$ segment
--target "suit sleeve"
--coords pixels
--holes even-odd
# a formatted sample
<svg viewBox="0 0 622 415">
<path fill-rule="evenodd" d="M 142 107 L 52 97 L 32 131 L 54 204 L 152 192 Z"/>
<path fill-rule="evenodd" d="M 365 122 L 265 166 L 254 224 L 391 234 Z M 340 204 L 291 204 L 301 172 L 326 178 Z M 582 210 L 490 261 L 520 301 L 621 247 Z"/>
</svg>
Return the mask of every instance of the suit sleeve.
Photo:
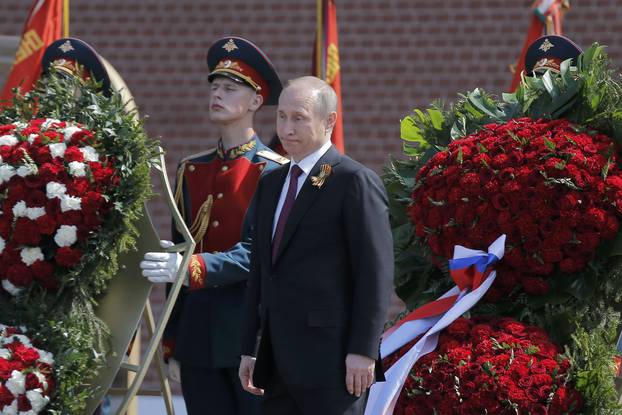
<svg viewBox="0 0 622 415">
<path fill-rule="evenodd" d="M 260 274 L 259 251 L 258 247 L 260 242 L 257 237 L 252 237 L 251 249 L 250 270 L 248 277 L 245 305 L 245 325 L 243 333 L 241 355 L 254 356 L 257 341 L 257 337 L 260 329 L 260 317 L 259 313 L 260 299 Z M 253 233 L 257 231 L 258 218 L 257 209 L 259 202 L 261 186 L 262 181 L 260 181 L 251 205 L 255 207 L 252 211 L 252 215 L 251 219 L 253 224 L 252 229 Z"/>
<path fill-rule="evenodd" d="M 378 357 L 381 336 L 388 312 L 394 271 L 393 241 L 389 222 L 388 203 L 385 189 L 379 177 L 369 169 L 361 169 L 353 174 L 347 193 L 343 211 L 352 273 L 353 295 L 351 323 L 349 336 L 348 353 L 363 355 L 374 359 Z"/>
</svg>

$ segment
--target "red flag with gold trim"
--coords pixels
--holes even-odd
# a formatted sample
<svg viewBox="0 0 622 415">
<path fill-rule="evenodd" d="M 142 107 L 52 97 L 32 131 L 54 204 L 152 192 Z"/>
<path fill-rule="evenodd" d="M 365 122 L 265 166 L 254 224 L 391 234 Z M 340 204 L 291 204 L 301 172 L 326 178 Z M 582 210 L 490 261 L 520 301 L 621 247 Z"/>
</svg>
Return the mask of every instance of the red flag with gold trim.
<svg viewBox="0 0 622 415">
<path fill-rule="evenodd" d="M 337 94 L 338 99 L 337 118 L 332 134 L 331 140 L 335 146 L 341 153 L 345 153 L 343 131 L 342 105 L 338 40 L 337 17 L 337 12 L 334 0 L 317 0 L 317 28 L 312 73 L 319 78 L 324 80 L 331 85 Z"/>
<path fill-rule="evenodd" d="M 514 71 L 512 82 L 510 88 L 510 92 L 514 92 L 520 83 L 521 78 L 521 74 L 524 70 L 525 59 L 525 55 L 528 48 L 535 40 L 544 35 L 562 35 L 562 26 L 563 14 L 565 10 L 569 9 L 569 0 L 536 0 L 532 5 L 532 14 L 531 23 L 519 58 Z"/>
<path fill-rule="evenodd" d="M 2 101 L 12 99 L 12 89 L 21 85 L 20 90 L 23 93 L 31 90 L 41 73 L 41 60 L 47 46 L 62 36 L 63 28 L 63 0 L 36 0 L 31 8 L 23 30 L 21 39 L 12 68 L 8 75 L 0 97 Z"/>
</svg>

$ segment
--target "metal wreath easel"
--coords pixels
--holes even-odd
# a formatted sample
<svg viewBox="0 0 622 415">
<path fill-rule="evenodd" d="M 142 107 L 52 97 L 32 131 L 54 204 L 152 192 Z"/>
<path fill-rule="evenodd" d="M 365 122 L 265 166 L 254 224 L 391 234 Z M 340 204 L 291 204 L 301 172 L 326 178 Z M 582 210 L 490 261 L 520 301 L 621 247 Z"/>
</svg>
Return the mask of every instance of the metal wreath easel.
<svg viewBox="0 0 622 415">
<path fill-rule="evenodd" d="M 146 206 L 143 209 L 143 217 L 136 225 L 140 233 L 135 251 L 125 253 L 117 260 L 121 265 L 119 271 L 110 283 L 106 294 L 99 301 L 96 311 L 97 316 L 103 320 L 111 331 L 111 353 L 107 357 L 106 366 L 100 370 L 94 378 L 84 382 L 88 385 L 96 386 L 96 391 L 89 398 L 85 414 L 92 414 L 96 409 L 106 394 L 123 396 L 122 402 L 116 411 L 116 415 L 126 414 L 135 396 L 162 396 L 167 414 L 174 415 L 171 391 L 167 377 L 160 345 L 164 330 L 184 281 L 185 273 L 194 250 L 195 243 L 175 204 L 166 170 L 163 151 L 160 147 L 158 160 L 154 163 L 156 172 L 162 182 L 163 194 L 175 223 L 185 241 L 165 250 L 167 251 L 183 253 L 182 261 L 158 322 L 154 316 L 149 297 L 153 284 L 140 275 L 139 262 L 147 251 L 163 251 L 159 244 L 159 238 L 152 225 Z M 132 364 L 127 361 L 126 352 L 143 317 L 149 340 L 140 364 Z M 161 390 L 146 390 L 141 388 L 150 365 L 155 360 Z M 111 387 L 119 369 L 134 374 L 127 387 Z"/>
<path fill-rule="evenodd" d="M 181 233 L 185 241 L 165 250 L 169 252 L 183 253 L 183 259 L 175 280 L 167 297 L 161 317 L 156 325 L 149 298 L 145 302 L 144 314 L 148 336 L 150 340 L 145 353 L 144 359 L 140 365 L 135 365 L 124 362 L 119 367 L 137 374 L 128 388 L 113 388 L 109 389 L 109 394 L 124 394 L 123 401 L 115 414 L 120 415 L 125 414 L 133 398 L 138 395 L 147 396 L 163 396 L 167 414 L 174 415 L 172 396 L 164 365 L 163 357 L 160 345 L 166 324 L 171 314 L 185 277 L 185 271 L 188 267 L 190 259 L 195 247 L 195 243 L 175 203 L 166 171 L 163 148 L 160 148 L 159 165 L 155 165 L 165 192 L 164 196 L 172 215 L 174 221 Z M 144 390 L 140 388 L 152 361 L 155 357 L 161 388 L 161 391 Z"/>
<path fill-rule="evenodd" d="M 116 276 L 112 279 L 104 296 L 98 300 L 96 315 L 104 321 L 112 334 L 111 343 L 111 353 L 107 357 L 106 366 L 100 370 L 95 378 L 85 380 L 85 384 L 97 387 L 89 398 L 85 414 L 91 415 L 97 408 L 106 394 L 124 396 L 116 415 L 126 414 L 133 399 L 137 396 L 162 396 L 168 415 L 174 415 L 171 390 L 165 369 L 160 343 L 166 326 L 184 281 L 186 270 L 195 247 L 195 242 L 182 217 L 177 208 L 168 178 L 163 148 L 158 147 L 158 157 L 153 162 L 154 169 L 162 184 L 163 195 L 175 223 L 184 241 L 164 250 L 169 252 L 183 253 L 182 261 L 165 303 L 160 319 L 156 322 L 149 297 L 153 284 L 140 275 L 139 263 L 146 252 L 163 250 L 158 243 L 160 239 L 152 224 L 146 204 L 143 208 L 142 219 L 135 224 L 139 232 L 135 251 L 122 254 L 118 259 L 119 269 Z M 145 321 L 148 335 L 150 339 L 141 362 L 137 364 L 127 363 L 126 352 L 131 344 L 143 317 Z M 123 80 L 113 66 L 100 56 L 114 89 L 119 92 L 126 105 L 126 110 L 133 113 L 138 121 L 138 115 L 133 98 Z M 160 382 L 160 390 L 146 390 L 140 389 L 154 357 Z M 121 388 L 110 387 L 120 368 L 134 375 L 127 387 Z"/>
</svg>

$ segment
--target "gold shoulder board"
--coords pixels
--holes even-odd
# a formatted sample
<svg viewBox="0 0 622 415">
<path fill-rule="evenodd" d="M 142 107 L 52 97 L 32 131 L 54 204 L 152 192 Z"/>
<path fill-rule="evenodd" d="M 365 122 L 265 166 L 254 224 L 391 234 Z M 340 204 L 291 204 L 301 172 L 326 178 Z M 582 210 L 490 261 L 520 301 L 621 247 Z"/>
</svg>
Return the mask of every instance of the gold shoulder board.
<svg viewBox="0 0 622 415">
<path fill-rule="evenodd" d="M 272 151 L 266 150 L 261 150 L 256 153 L 259 157 L 260 157 L 264 158 L 279 164 L 286 164 L 290 162 L 291 161 L 287 158 L 276 153 Z"/>
</svg>

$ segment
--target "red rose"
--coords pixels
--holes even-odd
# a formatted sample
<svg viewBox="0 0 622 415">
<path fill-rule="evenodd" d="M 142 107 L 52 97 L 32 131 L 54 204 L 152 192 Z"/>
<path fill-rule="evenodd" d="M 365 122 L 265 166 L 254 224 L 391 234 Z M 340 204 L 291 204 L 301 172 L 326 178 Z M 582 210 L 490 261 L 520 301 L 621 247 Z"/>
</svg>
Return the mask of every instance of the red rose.
<svg viewBox="0 0 622 415">
<path fill-rule="evenodd" d="M 14 359 L 18 359 L 19 360 L 26 365 L 29 366 L 33 365 L 35 361 L 39 358 L 39 353 L 33 348 L 27 347 L 20 343 L 13 343 L 6 346 L 11 350 Z"/>
<path fill-rule="evenodd" d="M 549 292 L 550 286 L 546 281 L 540 278 L 531 277 L 527 277 L 522 280 L 522 286 L 525 292 L 532 295 L 543 295 Z"/>
<path fill-rule="evenodd" d="M 35 374 L 31 372 L 26 374 L 26 378 L 25 382 L 26 390 L 30 390 L 38 388 L 41 388 L 43 391 L 43 386 L 36 375 Z"/>
<path fill-rule="evenodd" d="M 31 410 L 32 408 L 30 401 L 24 393 L 17 398 L 17 406 L 19 411 L 26 412 Z"/>
<path fill-rule="evenodd" d="M 19 287 L 25 287 L 29 285 L 32 281 L 33 277 L 30 269 L 26 265 L 19 263 L 15 263 L 6 270 L 6 275 L 8 279 L 14 286 Z"/>
<path fill-rule="evenodd" d="M 44 280 L 49 278 L 53 276 L 54 272 L 54 266 L 49 262 L 40 260 L 35 262 L 31 265 L 31 269 L 34 276 L 37 280 Z"/>
<path fill-rule="evenodd" d="M 36 224 L 40 233 L 44 235 L 51 235 L 55 234 L 57 227 L 57 223 L 52 215 L 45 215 L 36 219 Z"/>
<path fill-rule="evenodd" d="M 74 146 L 68 146 L 65 151 L 64 156 L 65 159 L 67 163 L 73 162 L 75 161 L 79 162 L 83 162 L 84 158 L 83 154 L 78 147 Z"/>
<path fill-rule="evenodd" d="M 93 133 L 87 130 L 82 129 L 82 130 L 77 131 L 71 135 L 69 142 L 73 145 L 79 146 L 77 145 L 91 144 L 94 142 L 94 138 Z"/>
<path fill-rule="evenodd" d="M 58 181 L 62 175 L 66 171 L 63 165 L 53 161 L 54 162 L 45 163 L 39 167 L 39 176 L 46 182 L 54 181 Z"/>
<path fill-rule="evenodd" d="M 76 264 L 80 260 L 82 256 L 82 252 L 78 249 L 71 248 L 67 247 L 62 247 L 57 249 L 56 253 L 54 258 L 57 264 L 64 267 L 70 267 Z"/>
<path fill-rule="evenodd" d="M 14 399 L 14 397 L 12 393 L 5 387 L 3 382 L 0 382 L 0 411 L 4 406 L 11 405 Z"/>
<path fill-rule="evenodd" d="M 453 335 L 460 335 L 458 336 L 466 335 L 470 332 L 472 324 L 470 320 L 460 317 L 450 324 L 447 328 L 447 332 Z"/>
<path fill-rule="evenodd" d="M 41 239 L 41 234 L 38 229 L 36 222 L 26 218 L 18 218 L 15 224 L 15 228 L 13 234 L 13 242 L 17 244 L 24 245 L 36 246 L 40 243 Z"/>
</svg>

